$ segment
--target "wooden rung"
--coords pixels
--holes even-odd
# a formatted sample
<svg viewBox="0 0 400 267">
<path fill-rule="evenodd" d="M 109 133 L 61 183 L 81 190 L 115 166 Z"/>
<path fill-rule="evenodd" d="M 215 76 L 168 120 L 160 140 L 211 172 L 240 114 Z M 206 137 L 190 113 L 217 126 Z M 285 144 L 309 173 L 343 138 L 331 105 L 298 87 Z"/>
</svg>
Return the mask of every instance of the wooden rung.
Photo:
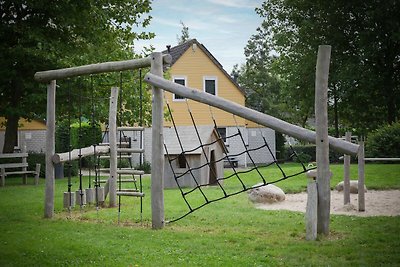
<svg viewBox="0 0 400 267">
<path fill-rule="evenodd" d="M 120 131 L 143 131 L 144 129 L 144 127 L 131 127 L 124 126 L 120 127 L 117 127 L 117 130 Z"/>
<path fill-rule="evenodd" d="M 139 175 L 143 175 L 144 173 L 144 171 L 132 169 L 119 169 L 121 170 L 117 170 L 117 174 L 126 174 Z"/>
<path fill-rule="evenodd" d="M 117 191 L 117 195 L 124 196 L 142 197 L 146 196 L 145 195 L 144 193 L 140 192 L 125 192 Z"/>
<path fill-rule="evenodd" d="M 122 192 L 139 192 L 138 189 L 120 189 L 117 191 Z"/>
<path fill-rule="evenodd" d="M 124 183 L 132 182 L 136 182 L 136 179 L 117 179 L 118 184 L 119 182 Z M 98 183 L 105 183 L 109 180 L 105 179 L 100 179 L 102 180 L 98 180 Z M 96 182 L 94 179 L 93 182 Z"/>
<path fill-rule="evenodd" d="M 117 152 L 120 153 L 144 153 L 144 149 L 136 148 L 117 148 Z"/>
<path fill-rule="evenodd" d="M 129 148 L 129 142 L 125 142 L 125 141 L 123 142 L 117 141 L 117 146 L 128 146 Z M 98 146 L 108 146 L 111 144 L 107 143 L 102 143 L 98 144 Z"/>
<path fill-rule="evenodd" d="M 120 158 L 124 158 L 128 159 L 132 157 L 132 155 L 119 155 L 118 154 L 117 159 Z M 100 157 L 100 159 L 110 159 L 110 156 L 108 155 L 102 155 L 98 157 Z"/>
</svg>

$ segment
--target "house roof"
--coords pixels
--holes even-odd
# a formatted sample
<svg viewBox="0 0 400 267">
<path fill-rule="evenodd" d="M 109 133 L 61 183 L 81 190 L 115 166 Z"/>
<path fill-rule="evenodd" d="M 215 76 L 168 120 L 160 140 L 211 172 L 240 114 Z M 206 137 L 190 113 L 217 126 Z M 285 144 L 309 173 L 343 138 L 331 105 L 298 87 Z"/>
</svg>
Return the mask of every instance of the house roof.
<svg viewBox="0 0 400 267">
<path fill-rule="evenodd" d="M 46 130 L 46 124 L 44 121 L 38 120 L 32 119 L 34 120 L 29 120 L 22 118 L 20 118 L 18 124 L 18 130 Z M 6 126 L 6 118 L 4 117 L 0 117 L 0 131 L 5 131 L 6 129 L 5 124 Z"/>
<path fill-rule="evenodd" d="M 243 95 L 245 95 L 245 91 L 239 85 L 224 69 L 222 65 L 219 62 L 210 52 L 204 45 L 200 43 L 195 39 L 191 39 L 184 43 L 173 47 L 171 47 L 167 50 L 165 50 L 161 53 L 167 54 L 168 52 L 172 57 L 172 59 L 171 66 L 175 64 L 184 53 L 194 44 L 196 44 L 198 48 L 200 48 L 222 72 L 239 90 Z"/>
<path fill-rule="evenodd" d="M 176 128 L 183 148 L 186 154 L 196 155 L 197 154 L 201 154 L 202 150 L 199 146 L 201 145 L 196 132 L 193 126 L 177 126 Z M 177 155 L 182 153 L 182 150 L 175 132 L 174 128 L 164 128 L 164 143 L 167 148 L 168 154 L 173 155 Z M 200 138 L 203 145 L 213 141 L 217 140 L 218 135 L 214 127 L 210 126 L 197 126 Z M 224 149 L 221 139 L 217 143 Z M 215 135 L 215 139 L 211 139 L 212 135 Z M 166 154 L 165 150 L 163 154 Z"/>
</svg>

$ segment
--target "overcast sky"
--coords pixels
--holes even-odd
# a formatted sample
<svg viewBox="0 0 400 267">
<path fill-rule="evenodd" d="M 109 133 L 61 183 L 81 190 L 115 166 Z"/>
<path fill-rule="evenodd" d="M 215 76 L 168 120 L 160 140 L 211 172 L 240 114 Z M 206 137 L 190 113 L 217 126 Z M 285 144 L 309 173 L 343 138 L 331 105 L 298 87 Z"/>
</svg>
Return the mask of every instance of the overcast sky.
<svg viewBox="0 0 400 267">
<path fill-rule="evenodd" d="M 165 50 L 168 44 L 173 46 L 177 45 L 177 36 L 181 35 L 182 26 L 180 23 L 181 20 L 189 29 L 190 38 L 195 38 L 207 48 L 217 59 L 223 66 L 226 71 L 230 73 L 234 64 L 245 63 L 244 48 L 251 35 L 255 34 L 257 28 L 261 25 L 262 19 L 255 12 L 255 7 L 261 6 L 262 0 L 154 0 L 152 4 L 152 10 L 150 14 L 153 18 L 147 30 L 156 34 L 156 36 L 153 40 L 136 42 L 135 47 L 135 52 L 141 52 L 143 46 L 153 45 L 157 52 Z"/>
</svg>

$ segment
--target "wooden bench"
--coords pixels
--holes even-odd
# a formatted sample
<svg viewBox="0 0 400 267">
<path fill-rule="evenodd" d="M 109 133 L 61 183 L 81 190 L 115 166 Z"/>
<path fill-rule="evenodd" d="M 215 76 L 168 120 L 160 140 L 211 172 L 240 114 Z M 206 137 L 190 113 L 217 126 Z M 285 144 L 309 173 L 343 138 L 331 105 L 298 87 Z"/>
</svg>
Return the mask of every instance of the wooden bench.
<svg viewBox="0 0 400 267">
<path fill-rule="evenodd" d="M 39 181 L 40 168 L 40 164 L 36 164 L 36 168 L 35 171 L 31 171 L 27 170 L 28 166 L 27 159 L 29 153 L 8 153 L 4 154 L 0 154 L 0 160 L 6 159 L 8 163 L 0 163 L 0 168 L 1 172 L 0 173 L 1 177 L 0 186 L 5 186 L 5 180 L 6 176 L 11 175 L 22 175 L 22 179 L 23 184 L 27 184 L 27 175 L 30 174 L 34 175 L 34 181 L 35 185 L 38 185 Z"/>
</svg>

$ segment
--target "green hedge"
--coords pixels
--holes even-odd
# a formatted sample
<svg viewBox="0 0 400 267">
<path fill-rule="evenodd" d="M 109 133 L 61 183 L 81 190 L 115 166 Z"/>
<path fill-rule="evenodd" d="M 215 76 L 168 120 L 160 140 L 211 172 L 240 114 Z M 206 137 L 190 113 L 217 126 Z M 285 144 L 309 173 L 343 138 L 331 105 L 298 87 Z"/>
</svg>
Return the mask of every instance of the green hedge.
<svg viewBox="0 0 400 267">
<path fill-rule="evenodd" d="M 365 153 L 367 157 L 400 157 L 400 123 L 396 123 L 384 126 L 369 134 L 366 143 Z"/>
<path fill-rule="evenodd" d="M 294 144 L 293 149 L 297 154 L 300 159 L 303 163 L 315 162 L 316 160 L 316 146 L 314 145 L 295 145 Z M 338 152 L 331 149 L 329 151 L 329 159 L 331 163 L 335 163 L 342 162 L 339 158 L 343 156 L 343 153 Z M 291 154 L 291 150 L 289 146 L 286 147 L 286 153 L 285 151 L 287 159 Z M 356 158 L 352 156 L 351 162 L 356 162 Z M 294 160 L 298 162 L 299 161 L 294 158 Z"/>
<path fill-rule="evenodd" d="M 40 177 L 45 177 L 46 164 L 45 159 L 45 155 L 46 154 L 42 153 L 29 152 L 29 154 L 27 160 L 29 166 L 29 170 L 35 170 L 36 166 L 37 163 L 42 165 L 41 166 L 40 173 Z M 76 161 L 72 162 L 71 173 L 72 176 L 76 176 L 78 173 L 78 163 L 79 162 Z M 68 177 L 68 163 L 64 163 L 64 177 Z"/>
</svg>

